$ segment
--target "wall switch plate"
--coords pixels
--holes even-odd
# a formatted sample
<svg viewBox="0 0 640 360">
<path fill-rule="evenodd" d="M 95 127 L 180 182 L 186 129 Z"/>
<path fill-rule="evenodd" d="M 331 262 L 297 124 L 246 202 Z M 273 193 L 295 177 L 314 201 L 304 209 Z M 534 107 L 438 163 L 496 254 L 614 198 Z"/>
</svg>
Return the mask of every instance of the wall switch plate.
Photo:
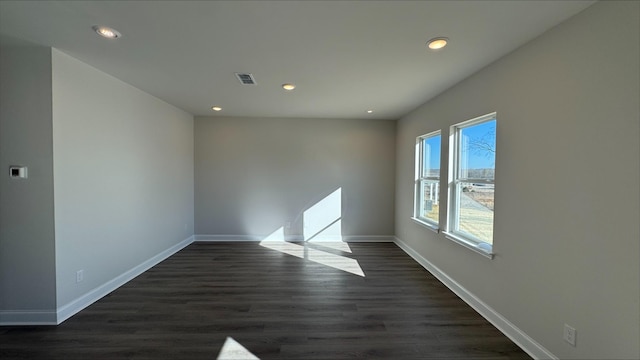
<svg viewBox="0 0 640 360">
<path fill-rule="evenodd" d="M 10 178 L 17 179 L 26 179 L 28 176 L 27 171 L 27 167 L 23 166 L 19 166 L 13 165 L 9 167 L 10 173 Z"/>
<path fill-rule="evenodd" d="M 576 329 L 572 327 L 565 323 L 564 327 L 563 338 L 566 342 L 575 347 L 576 345 Z"/>
<path fill-rule="evenodd" d="M 80 270 L 76 272 L 76 283 L 82 282 L 84 277 L 83 270 Z"/>
</svg>

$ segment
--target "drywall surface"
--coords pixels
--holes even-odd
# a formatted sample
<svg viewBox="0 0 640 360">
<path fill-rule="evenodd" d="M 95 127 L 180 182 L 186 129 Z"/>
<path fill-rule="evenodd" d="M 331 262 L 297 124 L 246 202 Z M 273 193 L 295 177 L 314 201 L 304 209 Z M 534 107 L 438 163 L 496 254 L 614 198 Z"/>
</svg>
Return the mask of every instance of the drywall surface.
<svg viewBox="0 0 640 360">
<path fill-rule="evenodd" d="M 8 39 L 2 39 L 0 53 L 0 289 L 0 314 L 3 321 L 6 310 L 24 318 L 34 314 L 41 320 L 43 315 L 55 322 L 56 295 L 55 278 L 53 159 L 51 129 L 51 48 L 31 45 Z M 18 180 L 9 178 L 10 165 L 28 166 L 28 178 Z"/>
<path fill-rule="evenodd" d="M 399 238 L 558 358 L 640 358 L 640 318 L 640 235 L 638 221 L 640 217 L 640 105 L 640 2 L 608 2 L 599 2 L 423 105 L 399 121 L 397 138 L 396 233 Z M 450 125 L 494 111 L 498 112 L 494 244 L 495 258 L 491 261 L 411 221 L 413 207 L 414 148 L 416 137 L 438 129 L 448 134 Z M 562 341 L 564 323 L 577 329 L 576 348 Z M 448 150 L 448 136 L 443 136 L 443 148 Z M 447 174 L 445 152 L 442 173 Z M 444 190 L 447 184 L 444 178 L 441 185 Z"/>
<path fill-rule="evenodd" d="M 54 49 L 52 54 L 53 76 L 53 132 L 57 283 L 57 298 L 59 308 L 187 238 L 193 234 L 193 119 L 191 115 Z M 84 279 L 77 284 L 75 273 L 83 269 Z"/>
<path fill-rule="evenodd" d="M 276 231 L 295 238 L 332 234 L 339 237 L 378 236 L 393 235 L 394 223 L 395 120 L 352 120 L 195 117 L 195 180 L 196 234 L 209 235 L 231 235 L 260 240 Z M 325 227 L 331 227 L 326 231 L 321 231 Z"/>
</svg>

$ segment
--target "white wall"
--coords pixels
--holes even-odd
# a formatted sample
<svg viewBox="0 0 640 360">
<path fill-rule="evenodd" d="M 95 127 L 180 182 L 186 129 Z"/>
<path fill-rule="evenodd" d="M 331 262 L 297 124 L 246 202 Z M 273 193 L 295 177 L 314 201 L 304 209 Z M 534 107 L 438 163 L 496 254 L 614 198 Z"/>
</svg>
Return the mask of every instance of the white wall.
<svg viewBox="0 0 640 360">
<path fill-rule="evenodd" d="M 55 323 L 55 275 L 53 201 L 53 163 L 51 129 L 51 48 L 32 45 L 3 37 L 0 41 L 0 242 L 0 322 L 23 320 L 35 317 Z M 22 165 L 28 167 L 28 179 L 22 180 L 9 179 L 9 165 Z"/>
<path fill-rule="evenodd" d="M 340 187 L 342 194 L 341 233 L 346 240 L 361 236 L 390 236 L 394 234 L 395 121 L 381 120 L 301 119 L 206 117 L 195 117 L 195 179 L 196 235 L 233 235 L 245 238 L 262 238 L 290 222 L 292 227 L 284 231 L 294 237 L 303 235 L 304 212 Z"/>
<path fill-rule="evenodd" d="M 62 307 L 167 249 L 190 237 L 193 233 L 193 116 L 54 49 L 52 55 L 53 77 L 53 139 L 57 292 L 58 307 Z M 77 270 L 84 270 L 84 281 L 76 283 Z"/>
<path fill-rule="evenodd" d="M 405 243 L 557 357 L 564 358 L 639 358 L 640 320 L 640 236 L 638 222 L 640 218 L 640 108 L 640 2 L 607 2 L 596 4 L 418 108 L 399 121 L 397 138 L 396 235 Z M 495 226 L 494 241 L 495 259 L 489 260 L 410 221 L 413 205 L 414 143 L 417 136 L 439 129 L 448 134 L 449 125 L 497 110 L 498 126 L 497 135 Z M 573 347 L 562 340 L 564 322 L 577 328 L 577 346 Z M 449 146 L 445 135 L 442 148 Z"/>
</svg>

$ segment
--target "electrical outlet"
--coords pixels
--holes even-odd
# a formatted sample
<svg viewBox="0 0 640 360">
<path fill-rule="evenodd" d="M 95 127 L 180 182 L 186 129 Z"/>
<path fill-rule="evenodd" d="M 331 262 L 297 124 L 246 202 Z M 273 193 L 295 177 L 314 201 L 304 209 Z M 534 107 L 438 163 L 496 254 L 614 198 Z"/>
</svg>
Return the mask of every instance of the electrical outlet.
<svg viewBox="0 0 640 360">
<path fill-rule="evenodd" d="M 84 275 L 84 270 L 80 270 L 76 272 L 76 283 L 79 283 L 83 281 Z"/>
<path fill-rule="evenodd" d="M 286 229 L 290 229 L 291 227 L 291 222 L 286 222 L 285 227 Z"/>
<path fill-rule="evenodd" d="M 576 334 L 576 329 L 572 327 L 565 323 L 564 327 L 563 338 L 566 342 L 575 347 L 576 345 L 576 338 L 577 332 Z"/>
</svg>

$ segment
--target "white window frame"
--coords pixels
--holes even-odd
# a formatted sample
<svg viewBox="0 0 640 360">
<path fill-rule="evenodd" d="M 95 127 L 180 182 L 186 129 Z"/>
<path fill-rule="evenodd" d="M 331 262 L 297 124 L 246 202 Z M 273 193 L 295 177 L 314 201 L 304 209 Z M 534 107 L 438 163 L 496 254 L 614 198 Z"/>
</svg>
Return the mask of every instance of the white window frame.
<svg viewBox="0 0 640 360">
<path fill-rule="evenodd" d="M 441 175 L 437 176 L 424 176 L 424 145 L 428 139 L 438 136 L 440 136 L 441 145 L 442 147 L 442 138 L 441 129 L 421 136 L 416 138 L 416 143 L 414 187 L 414 210 L 412 219 L 422 225 L 433 231 L 438 232 L 440 231 L 439 218 L 438 221 L 419 215 L 421 214 L 421 206 L 424 201 L 423 197 L 424 193 L 421 189 L 422 182 L 435 182 L 436 186 L 435 192 L 435 200 L 438 204 L 440 196 L 440 183 Z M 440 153 L 442 153 L 442 149 L 440 148 Z M 438 217 L 441 216 L 439 212 Z"/>
<path fill-rule="evenodd" d="M 459 183 L 492 184 L 495 192 L 495 172 L 494 179 L 462 178 L 460 172 L 461 135 L 460 134 L 462 129 L 495 120 L 497 125 L 497 115 L 495 112 L 485 115 L 450 126 L 449 151 L 449 165 L 448 202 L 447 200 L 448 208 L 447 227 L 444 233 L 447 238 L 491 259 L 494 257 L 493 249 L 493 245 L 479 239 L 471 234 L 458 229 L 459 212 L 458 203 L 460 192 Z M 492 226 L 495 226 L 495 219 Z"/>
</svg>

